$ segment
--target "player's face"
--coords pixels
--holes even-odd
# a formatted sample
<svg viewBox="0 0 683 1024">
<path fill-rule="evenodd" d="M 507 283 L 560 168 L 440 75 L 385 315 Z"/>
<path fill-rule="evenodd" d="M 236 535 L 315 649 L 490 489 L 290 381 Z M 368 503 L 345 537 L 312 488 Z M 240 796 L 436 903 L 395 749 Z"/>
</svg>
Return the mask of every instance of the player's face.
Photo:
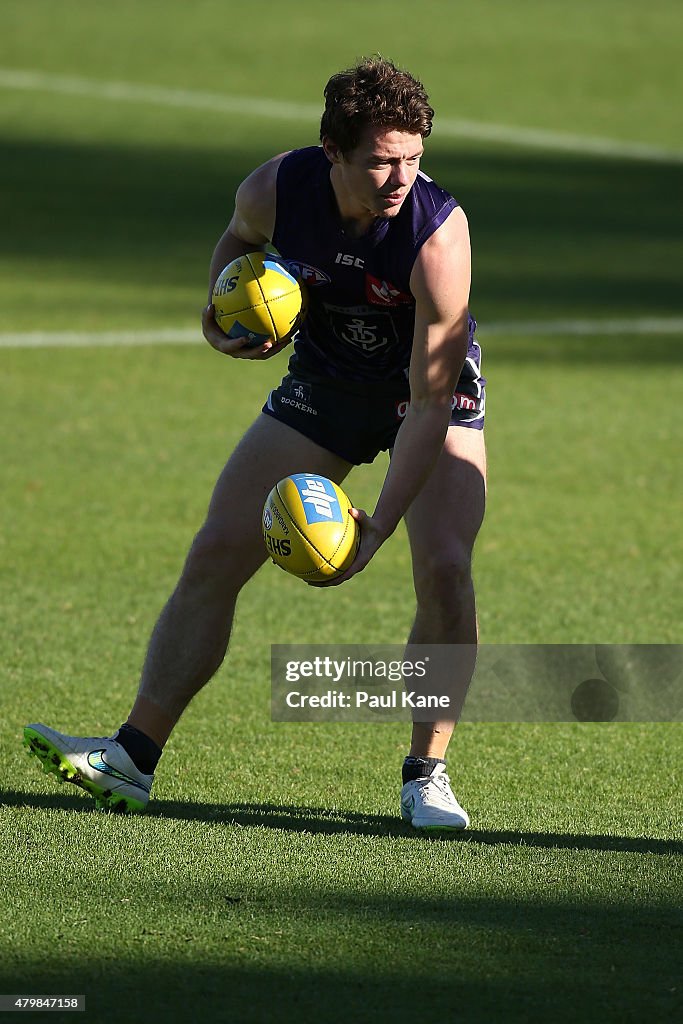
<svg viewBox="0 0 683 1024">
<path fill-rule="evenodd" d="M 342 215 L 361 220 L 370 217 L 391 218 L 397 214 L 414 184 L 423 150 L 423 140 L 421 135 L 394 130 L 368 129 L 355 149 L 344 155 L 325 139 L 326 152 L 333 165 L 332 179 Z"/>
</svg>

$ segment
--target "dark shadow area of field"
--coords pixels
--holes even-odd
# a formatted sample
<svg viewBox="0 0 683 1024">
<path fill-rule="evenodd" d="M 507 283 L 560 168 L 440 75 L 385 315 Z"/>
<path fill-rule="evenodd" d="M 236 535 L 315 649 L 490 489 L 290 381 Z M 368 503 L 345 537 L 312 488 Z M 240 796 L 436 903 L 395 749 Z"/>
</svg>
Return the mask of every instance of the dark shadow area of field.
<svg viewBox="0 0 683 1024">
<path fill-rule="evenodd" d="M 422 841 L 433 841 L 435 837 L 422 835 L 395 816 L 366 814 L 352 811 L 290 805 L 238 803 L 218 804 L 202 804 L 183 801 L 155 800 L 150 805 L 144 817 L 274 829 L 298 833 L 331 834 L 351 834 L 406 838 Z M 659 855 L 683 854 L 683 841 L 643 837 L 479 829 L 475 827 L 443 838 L 492 846 L 511 844 L 520 847 L 551 849 L 591 850 Z M 0 791 L 0 806 L 18 806 L 99 814 L 90 798 L 61 794 L 49 795 L 12 791 Z"/>
<path fill-rule="evenodd" d="M 126 957 L 108 944 L 106 923 L 96 948 L 78 948 L 77 933 L 66 920 L 58 938 L 44 935 L 34 959 L 5 958 L 0 969 L 0 988 L 5 992 L 85 994 L 88 1019 L 125 1022 L 213 1020 L 242 1024 L 305 1022 L 413 1022 L 421 1019 L 470 1022 L 527 1021 L 598 1022 L 675 1019 L 680 990 L 673 939 L 682 922 L 677 911 L 660 905 L 601 904 L 552 900 L 527 901 L 510 898 L 442 898 L 338 892 L 271 891 L 266 897 L 237 899 L 231 886 L 230 893 L 204 892 L 196 904 L 199 915 L 196 931 L 163 915 L 150 930 L 132 922 Z M 371 944 L 364 950 L 364 921 L 385 922 L 395 937 L 394 958 L 379 961 Z M 224 957 L 193 955 L 193 945 L 204 940 L 202 910 L 210 910 L 213 937 L 223 932 L 229 948 Z M 339 933 L 339 958 L 329 967 L 331 933 Z M 237 933 L 247 948 L 236 953 L 231 946 Z M 314 938 L 321 926 L 326 939 L 321 949 Z M 256 949 L 261 965 L 252 961 Z M 130 944 L 140 951 L 132 957 Z"/>
<path fill-rule="evenodd" d="M 474 246 L 473 308 L 484 330 L 486 319 L 535 320 L 562 317 L 671 316 L 681 314 L 680 239 L 683 235 L 683 208 L 677 200 L 683 176 L 680 166 L 489 148 L 475 149 L 465 143 L 447 150 L 434 142 L 424 162 L 425 169 L 458 197 L 469 214 Z M 124 283 L 148 279 L 168 288 L 204 280 L 211 250 L 230 217 L 235 187 L 244 176 L 272 153 L 260 147 L 235 151 L 161 147 L 133 148 L 4 139 L 1 178 L 6 208 L 0 250 L 33 275 L 38 261 L 45 275 L 53 262 L 72 265 L 73 275 L 87 281 L 102 275 Z M 663 339 L 647 339 L 647 359 L 665 358 L 672 345 Z M 623 346 L 622 358 L 643 359 L 644 341 Z M 589 342 L 575 339 L 571 344 L 589 350 Z"/>
</svg>

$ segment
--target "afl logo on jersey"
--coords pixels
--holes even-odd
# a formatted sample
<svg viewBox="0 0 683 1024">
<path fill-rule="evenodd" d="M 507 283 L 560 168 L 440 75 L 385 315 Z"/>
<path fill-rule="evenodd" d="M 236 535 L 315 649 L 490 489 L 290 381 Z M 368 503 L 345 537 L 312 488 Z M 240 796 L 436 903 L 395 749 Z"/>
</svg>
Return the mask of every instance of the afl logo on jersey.
<svg viewBox="0 0 683 1024">
<path fill-rule="evenodd" d="M 331 283 L 330 277 L 318 268 L 298 260 L 288 259 L 284 261 L 291 272 L 303 283 L 307 286 L 317 286 Z"/>
<path fill-rule="evenodd" d="M 386 280 L 381 280 L 366 272 L 366 300 L 374 305 L 387 307 L 396 306 L 412 302 L 414 301 L 412 296 L 402 291 Z"/>
</svg>

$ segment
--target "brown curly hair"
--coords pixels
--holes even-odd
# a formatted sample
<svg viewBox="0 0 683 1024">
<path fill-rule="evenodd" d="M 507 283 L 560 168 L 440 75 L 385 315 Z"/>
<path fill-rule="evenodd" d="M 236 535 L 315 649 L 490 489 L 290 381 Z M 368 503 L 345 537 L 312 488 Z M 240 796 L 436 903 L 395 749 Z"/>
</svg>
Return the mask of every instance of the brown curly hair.
<svg viewBox="0 0 683 1024">
<path fill-rule="evenodd" d="M 392 62 L 377 55 L 362 60 L 355 66 L 332 76 L 325 87 L 325 109 L 321 119 L 320 138 L 328 137 L 338 145 L 342 153 L 349 153 L 356 148 L 365 129 L 371 126 L 419 134 L 424 138 L 430 135 L 434 113 L 422 84 L 406 71 L 398 69 Z"/>
</svg>

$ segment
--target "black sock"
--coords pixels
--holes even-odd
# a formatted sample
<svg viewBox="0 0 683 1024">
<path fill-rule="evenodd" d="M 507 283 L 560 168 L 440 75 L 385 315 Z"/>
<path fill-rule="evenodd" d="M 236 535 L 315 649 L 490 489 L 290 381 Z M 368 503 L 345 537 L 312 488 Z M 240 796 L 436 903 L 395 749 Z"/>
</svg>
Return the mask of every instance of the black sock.
<svg viewBox="0 0 683 1024">
<path fill-rule="evenodd" d="M 444 759 L 407 756 L 403 762 L 402 771 L 402 777 L 403 785 L 418 778 L 423 778 L 429 776 L 436 765 L 446 763 Z"/>
<path fill-rule="evenodd" d="M 126 751 L 140 772 L 147 775 L 153 774 L 162 753 L 161 748 L 148 736 L 136 728 L 124 723 L 113 737 Z"/>
</svg>

